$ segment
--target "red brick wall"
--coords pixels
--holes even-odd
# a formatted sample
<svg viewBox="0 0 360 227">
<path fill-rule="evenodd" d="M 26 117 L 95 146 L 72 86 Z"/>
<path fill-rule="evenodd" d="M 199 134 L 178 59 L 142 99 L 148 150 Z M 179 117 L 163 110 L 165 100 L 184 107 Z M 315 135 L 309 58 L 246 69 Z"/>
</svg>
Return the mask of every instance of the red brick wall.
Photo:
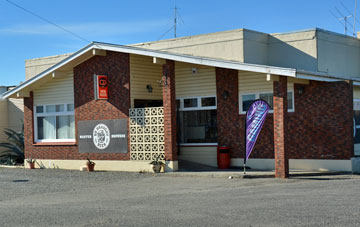
<svg viewBox="0 0 360 227">
<path fill-rule="evenodd" d="M 273 106 L 274 112 L 273 116 L 274 128 L 274 144 L 275 166 L 275 178 L 288 178 L 289 170 L 289 153 L 287 145 L 288 143 L 287 137 L 288 137 L 287 125 L 288 121 L 287 106 L 287 77 L 280 76 L 279 81 L 273 81 Z"/>
<path fill-rule="evenodd" d="M 163 76 L 163 80 L 168 84 L 163 86 L 163 95 L 164 117 L 164 122 L 165 156 L 165 160 L 177 160 L 177 152 L 176 129 L 176 107 L 175 84 L 175 66 L 174 61 L 167 60 L 163 67 L 163 74 L 168 76 L 167 77 Z"/>
<path fill-rule="evenodd" d="M 130 79 L 129 56 L 128 54 L 119 53 L 108 51 L 106 56 L 95 56 L 84 62 L 74 68 L 75 123 L 76 127 L 78 121 L 85 120 L 99 120 L 118 119 L 123 118 L 128 119 L 128 114 L 130 106 Z M 89 157 L 96 160 L 129 160 L 129 153 L 125 154 L 79 154 L 77 145 L 33 145 L 33 99 L 32 97 L 24 99 L 25 131 L 25 152 L 26 158 L 30 157 L 40 159 L 85 159 Z M 109 100 L 94 100 L 93 74 L 107 75 L 109 82 Z M 76 136 L 77 134 L 77 126 L 76 128 Z"/>
<path fill-rule="evenodd" d="M 295 113 L 289 112 L 287 124 L 289 159 L 349 159 L 353 156 L 352 121 L 353 117 L 352 90 L 352 85 L 345 82 L 334 82 L 330 83 L 311 81 L 310 85 L 305 85 L 295 84 Z M 236 72 L 232 70 L 216 68 L 217 94 L 217 112 L 218 142 L 220 146 L 224 145 L 232 147 L 231 158 L 243 158 L 244 148 L 244 121 L 245 115 L 239 115 L 238 88 L 238 76 Z M 273 125 L 273 113 L 268 115 L 250 158 L 274 158 Z M 226 100 L 221 96 L 226 89 L 230 95 Z M 300 87 L 305 88 L 303 94 L 299 95 L 298 91 Z"/>
<path fill-rule="evenodd" d="M 288 131 L 290 132 L 288 135 L 288 148 L 290 152 L 290 158 L 324 159 L 350 159 L 353 155 L 354 151 L 353 142 L 353 100 L 352 85 L 345 82 L 334 82 L 330 83 L 311 81 L 310 85 L 303 85 L 295 84 L 295 113 L 289 114 Z M 304 87 L 304 93 L 300 95 L 297 92 L 300 87 Z"/>
</svg>

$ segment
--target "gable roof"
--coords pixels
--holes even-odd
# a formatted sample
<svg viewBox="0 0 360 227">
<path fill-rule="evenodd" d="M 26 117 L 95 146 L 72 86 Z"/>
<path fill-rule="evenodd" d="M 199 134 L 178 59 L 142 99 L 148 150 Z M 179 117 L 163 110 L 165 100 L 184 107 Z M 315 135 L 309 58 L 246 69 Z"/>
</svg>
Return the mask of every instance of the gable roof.
<svg viewBox="0 0 360 227">
<path fill-rule="evenodd" d="M 3 98 L 14 97 L 21 97 L 20 92 L 32 85 L 36 82 L 48 77 L 57 70 L 73 62 L 78 61 L 90 54 L 95 50 L 112 51 L 147 56 L 176 61 L 201 65 L 224 68 L 261 73 L 291 77 L 297 77 L 296 69 L 271 66 L 255 64 L 251 64 L 233 61 L 222 60 L 202 57 L 171 53 L 162 51 L 152 50 L 142 48 L 98 42 L 93 42 L 46 70 L 26 81 L 13 89 L 3 94 Z M 301 74 L 304 80 L 307 75 L 315 75 L 310 78 L 314 79 L 316 76 L 329 78 L 329 81 L 339 80 L 343 80 L 345 79 L 328 75 L 317 75 L 315 73 L 302 71 Z"/>
</svg>

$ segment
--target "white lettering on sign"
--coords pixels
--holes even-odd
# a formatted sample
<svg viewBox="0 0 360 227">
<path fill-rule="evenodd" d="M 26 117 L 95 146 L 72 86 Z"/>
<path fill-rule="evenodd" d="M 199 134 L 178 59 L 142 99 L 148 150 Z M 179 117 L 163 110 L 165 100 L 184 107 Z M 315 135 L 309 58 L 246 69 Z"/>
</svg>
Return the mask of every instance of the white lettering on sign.
<svg viewBox="0 0 360 227">
<path fill-rule="evenodd" d="M 99 124 L 97 125 L 96 125 L 93 131 L 93 140 L 94 144 L 97 148 L 102 150 L 107 148 L 109 146 L 110 142 L 110 131 L 108 127 L 104 124 Z"/>
<path fill-rule="evenodd" d="M 114 134 L 110 136 L 112 137 L 110 138 L 126 138 L 125 134 Z"/>
<path fill-rule="evenodd" d="M 92 135 L 80 135 L 79 138 L 82 139 L 91 139 L 92 137 Z"/>
</svg>

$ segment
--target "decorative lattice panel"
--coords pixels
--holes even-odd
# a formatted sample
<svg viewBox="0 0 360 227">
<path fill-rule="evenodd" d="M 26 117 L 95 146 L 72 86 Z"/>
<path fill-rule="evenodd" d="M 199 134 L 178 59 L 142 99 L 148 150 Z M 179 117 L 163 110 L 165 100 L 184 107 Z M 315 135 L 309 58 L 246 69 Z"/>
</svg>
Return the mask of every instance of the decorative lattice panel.
<svg viewBox="0 0 360 227">
<path fill-rule="evenodd" d="M 130 120 L 130 152 L 131 160 L 148 161 L 155 160 L 158 155 L 160 160 L 164 160 L 165 156 L 164 151 L 165 151 L 164 142 L 164 112 L 163 107 L 153 107 L 151 108 L 133 108 L 129 110 Z"/>
</svg>

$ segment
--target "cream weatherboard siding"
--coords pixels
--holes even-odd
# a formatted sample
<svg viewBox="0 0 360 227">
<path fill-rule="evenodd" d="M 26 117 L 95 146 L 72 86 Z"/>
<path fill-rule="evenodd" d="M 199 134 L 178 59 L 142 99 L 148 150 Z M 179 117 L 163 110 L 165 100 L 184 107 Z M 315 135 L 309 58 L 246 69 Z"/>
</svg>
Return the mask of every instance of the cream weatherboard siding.
<svg viewBox="0 0 360 227">
<path fill-rule="evenodd" d="M 57 104 L 74 103 L 73 75 L 71 74 L 68 75 L 63 77 L 57 78 L 56 77 L 51 81 L 42 86 L 41 85 L 38 89 L 34 90 L 34 105 Z"/>
<path fill-rule="evenodd" d="M 158 84 L 162 77 L 162 65 L 153 63 L 153 58 L 144 56 L 130 54 L 130 86 L 131 106 L 134 107 L 134 99 L 158 100 L 162 100 L 162 87 Z M 148 92 L 147 85 L 151 85 L 152 89 L 152 92 Z"/>
<path fill-rule="evenodd" d="M 23 123 L 24 119 L 23 110 L 23 99 L 14 99 L 10 98 L 12 99 L 0 99 L 0 142 L 7 142 L 7 136 L 5 135 L 3 129 L 8 128 L 18 132 L 19 131 L 21 130 Z M 0 148 L 1 151 L 5 148 Z"/>
<path fill-rule="evenodd" d="M 354 86 L 353 89 L 353 99 L 360 99 L 360 87 L 356 86 Z"/>
<path fill-rule="evenodd" d="M 11 98 L 9 99 L 8 100 L 8 127 L 16 131 L 22 130 L 20 129 L 22 128 L 24 121 L 24 112 L 23 99 L 15 99 Z"/>
<path fill-rule="evenodd" d="M 180 63 L 176 62 L 175 66 L 176 96 L 178 98 L 198 96 L 205 96 L 216 95 L 216 76 L 214 67 L 207 67 L 190 64 Z M 191 71 L 196 68 L 197 72 L 195 74 Z"/>
<path fill-rule="evenodd" d="M 5 142 L 7 138 L 3 131 L 4 128 L 8 128 L 8 111 L 7 100 L 0 99 L 0 142 Z M 0 148 L 0 150 L 3 150 L 3 148 Z"/>
<path fill-rule="evenodd" d="M 239 92 L 240 94 L 244 94 L 260 92 L 273 92 L 273 81 L 267 81 L 266 78 L 267 74 L 251 73 L 252 72 L 239 71 L 238 76 L 238 84 Z M 288 83 L 288 91 L 293 91 L 294 85 L 293 83 Z"/>
</svg>

